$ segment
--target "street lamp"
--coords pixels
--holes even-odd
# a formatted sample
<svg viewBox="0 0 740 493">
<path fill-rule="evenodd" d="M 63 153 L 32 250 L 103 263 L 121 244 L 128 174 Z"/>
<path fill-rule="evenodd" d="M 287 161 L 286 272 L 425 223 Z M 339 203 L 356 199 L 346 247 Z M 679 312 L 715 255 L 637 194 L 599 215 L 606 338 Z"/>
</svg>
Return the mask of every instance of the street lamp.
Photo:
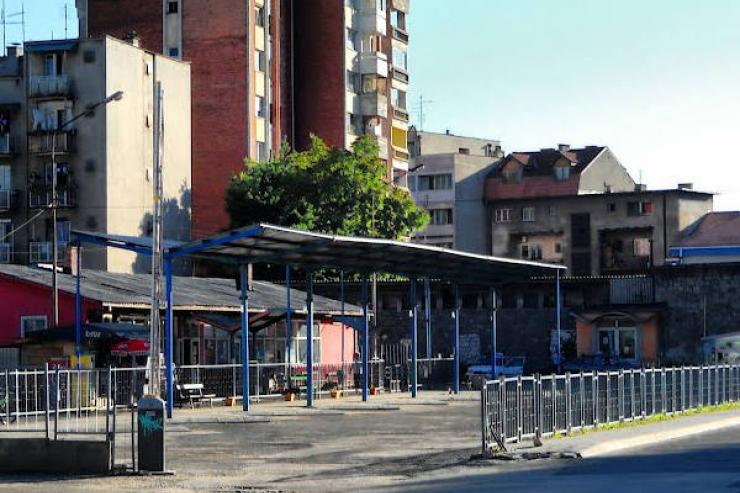
<svg viewBox="0 0 740 493">
<path fill-rule="evenodd" d="M 76 121 L 84 117 L 89 118 L 94 116 L 95 110 L 99 107 L 115 101 L 120 101 L 123 97 L 123 91 L 117 91 L 104 99 L 96 103 L 87 106 L 84 111 L 65 122 L 57 125 L 52 131 L 51 150 L 52 182 L 52 194 L 50 208 L 52 212 L 52 310 L 53 326 L 58 328 L 59 322 L 58 289 L 57 268 L 58 270 L 58 251 L 57 210 L 59 205 L 57 185 L 58 179 L 58 173 L 56 161 L 56 137 L 58 133 Z"/>
</svg>

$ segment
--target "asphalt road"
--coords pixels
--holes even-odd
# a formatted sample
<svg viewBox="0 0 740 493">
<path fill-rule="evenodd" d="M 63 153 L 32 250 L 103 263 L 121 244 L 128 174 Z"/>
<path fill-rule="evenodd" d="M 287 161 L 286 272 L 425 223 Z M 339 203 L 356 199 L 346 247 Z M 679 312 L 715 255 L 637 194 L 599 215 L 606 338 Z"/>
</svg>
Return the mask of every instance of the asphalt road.
<svg viewBox="0 0 740 493">
<path fill-rule="evenodd" d="M 439 476 L 408 483 L 382 491 L 403 492 L 468 492 L 472 493 L 498 491 L 509 493 L 538 492 L 558 493 L 603 492 L 698 493 L 725 492 L 740 493 L 740 427 L 668 442 L 631 452 L 622 452 L 616 455 L 575 461 L 545 461 L 529 462 L 530 467 L 523 469 L 521 464 L 512 464 L 509 471 L 504 467 L 492 472 L 457 471 L 454 475 L 446 477 Z"/>
</svg>

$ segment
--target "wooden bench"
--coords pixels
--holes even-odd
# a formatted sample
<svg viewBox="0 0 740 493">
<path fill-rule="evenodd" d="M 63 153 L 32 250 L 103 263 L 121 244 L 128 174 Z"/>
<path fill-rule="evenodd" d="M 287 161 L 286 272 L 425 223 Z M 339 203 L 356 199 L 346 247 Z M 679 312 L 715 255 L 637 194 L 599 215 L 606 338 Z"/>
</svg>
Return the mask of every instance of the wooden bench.
<svg viewBox="0 0 740 493">
<path fill-rule="evenodd" d="M 216 394 L 204 394 L 204 385 L 200 383 L 192 383 L 188 384 L 176 384 L 177 398 L 181 408 L 187 402 L 191 408 L 194 408 L 196 404 L 199 405 L 207 401 L 211 407 L 216 399 Z"/>
</svg>

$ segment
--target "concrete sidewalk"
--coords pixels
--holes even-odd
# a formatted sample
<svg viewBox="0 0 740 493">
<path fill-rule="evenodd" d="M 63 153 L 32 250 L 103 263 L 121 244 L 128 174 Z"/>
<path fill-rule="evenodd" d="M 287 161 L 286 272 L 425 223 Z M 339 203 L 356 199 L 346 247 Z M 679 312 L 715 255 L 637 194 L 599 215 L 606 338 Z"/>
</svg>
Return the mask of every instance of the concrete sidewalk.
<svg viewBox="0 0 740 493">
<path fill-rule="evenodd" d="M 688 416 L 679 416 L 655 423 L 630 425 L 620 428 L 601 431 L 597 430 L 589 430 L 582 434 L 578 432 L 566 437 L 544 439 L 542 447 L 534 447 L 531 441 L 508 445 L 509 451 L 516 455 L 529 453 L 542 454 L 552 454 L 573 453 L 585 458 L 604 456 L 625 450 L 649 446 L 672 440 L 733 427 L 740 427 L 740 410 L 723 411 L 701 413 Z"/>
</svg>

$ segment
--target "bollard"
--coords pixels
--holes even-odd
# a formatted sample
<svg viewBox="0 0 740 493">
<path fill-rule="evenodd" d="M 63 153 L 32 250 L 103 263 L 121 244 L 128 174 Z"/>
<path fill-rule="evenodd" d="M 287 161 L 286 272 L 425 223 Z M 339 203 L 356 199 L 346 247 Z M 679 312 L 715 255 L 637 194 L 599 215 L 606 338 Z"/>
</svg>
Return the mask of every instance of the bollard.
<svg viewBox="0 0 740 493">
<path fill-rule="evenodd" d="M 138 416 L 138 456 L 139 470 L 155 473 L 164 473 L 166 464 L 165 457 L 165 424 L 164 420 L 165 408 L 165 402 L 159 397 L 147 395 L 141 398 L 138 402 L 137 410 Z"/>
</svg>

